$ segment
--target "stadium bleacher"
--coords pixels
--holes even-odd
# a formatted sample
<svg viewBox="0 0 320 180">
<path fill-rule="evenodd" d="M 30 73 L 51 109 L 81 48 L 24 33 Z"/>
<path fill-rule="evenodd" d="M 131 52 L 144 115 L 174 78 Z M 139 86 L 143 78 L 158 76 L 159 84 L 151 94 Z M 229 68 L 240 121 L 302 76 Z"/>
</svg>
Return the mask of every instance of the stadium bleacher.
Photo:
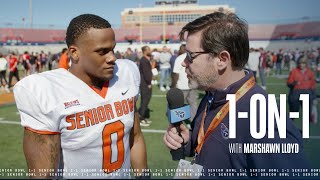
<svg viewBox="0 0 320 180">
<path fill-rule="evenodd" d="M 252 40 L 266 40 L 281 39 L 288 38 L 286 39 L 299 38 L 309 38 L 320 37 L 320 22 L 303 22 L 305 23 L 285 24 L 280 25 L 262 24 L 255 24 L 249 25 L 249 38 Z M 4 28 L 0 28 L 0 32 L 1 36 L 0 41 L 2 44 L 7 43 L 13 40 L 20 41 L 20 43 L 49 43 L 60 42 L 64 40 L 65 34 L 65 30 L 36 29 L 26 29 Z M 139 42 L 140 30 L 139 26 L 134 27 L 124 28 L 115 28 L 116 38 L 116 42 L 123 42 L 130 38 Z M 147 27 L 142 27 L 143 41 L 160 41 L 163 34 L 163 26 L 149 26 Z M 178 40 L 178 34 L 181 30 L 181 26 L 166 26 L 166 36 L 174 40 Z"/>
<path fill-rule="evenodd" d="M 28 43 L 56 43 L 64 40 L 65 34 L 65 30 L 59 30 L 39 29 L 24 29 L 4 28 L 0 28 L 0 33 L 2 36 L 0 40 L 2 44 L 19 43 L 23 44 Z"/>
<path fill-rule="evenodd" d="M 305 22 L 290 24 L 282 24 L 278 25 L 272 24 L 249 24 L 249 32 L 250 46 L 258 48 L 259 47 L 269 48 L 270 50 L 282 48 L 292 49 L 295 48 L 320 46 L 320 22 L 316 21 L 317 22 Z M 0 28 L 0 44 L 7 49 L 12 50 L 20 49 L 19 51 L 39 51 L 39 45 L 45 45 L 45 47 L 41 47 L 41 50 L 48 51 L 60 51 L 65 45 L 64 41 L 66 30 L 36 29 Z M 161 44 L 163 37 L 163 33 L 164 31 L 162 26 L 147 26 L 143 27 L 136 26 L 132 27 L 114 28 L 115 32 L 118 49 L 122 50 L 121 44 L 123 43 L 125 46 L 133 44 L 134 48 L 140 48 L 140 31 L 142 31 L 142 39 L 143 43 L 152 44 Z M 182 27 L 178 26 L 168 25 L 165 29 L 165 35 L 166 39 L 169 44 L 169 48 L 173 44 L 179 44 L 179 37 L 178 35 Z"/>
</svg>

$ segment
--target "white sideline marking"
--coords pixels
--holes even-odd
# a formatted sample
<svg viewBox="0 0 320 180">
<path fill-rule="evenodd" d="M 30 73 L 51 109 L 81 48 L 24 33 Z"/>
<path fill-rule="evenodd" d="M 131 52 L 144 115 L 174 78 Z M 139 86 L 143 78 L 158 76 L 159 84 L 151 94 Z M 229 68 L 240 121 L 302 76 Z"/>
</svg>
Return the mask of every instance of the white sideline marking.
<svg viewBox="0 0 320 180">
<path fill-rule="evenodd" d="M 281 85 L 287 86 L 285 85 L 287 85 L 286 82 L 282 83 L 281 82 L 279 83 L 266 83 L 266 85 L 276 86 Z"/>
<path fill-rule="evenodd" d="M 0 124 L 15 124 L 20 125 L 20 122 L 16 121 L 6 121 L 0 120 Z"/>
<path fill-rule="evenodd" d="M 152 95 L 152 97 L 166 97 L 166 95 Z"/>
<path fill-rule="evenodd" d="M 151 133 L 158 133 L 163 134 L 167 131 L 166 130 L 162 130 L 148 129 L 147 129 L 142 129 L 142 132 Z M 17 121 L 5 121 L 1 120 L 2 119 L 4 118 L 0 118 L 0 123 L 1 124 L 11 124 L 20 125 L 21 123 Z M 320 139 L 320 136 L 309 136 L 311 140 L 312 139 Z"/>
<path fill-rule="evenodd" d="M 146 132 L 155 133 L 161 133 L 163 134 L 167 131 L 165 130 L 161 130 L 147 129 L 142 129 L 142 132 Z"/>
</svg>

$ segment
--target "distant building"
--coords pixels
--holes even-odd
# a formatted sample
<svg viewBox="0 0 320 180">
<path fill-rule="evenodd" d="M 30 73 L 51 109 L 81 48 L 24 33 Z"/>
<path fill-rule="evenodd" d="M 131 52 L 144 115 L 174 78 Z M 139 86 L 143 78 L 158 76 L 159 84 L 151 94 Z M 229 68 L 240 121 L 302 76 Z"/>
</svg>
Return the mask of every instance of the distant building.
<svg viewBox="0 0 320 180">
<path fill-rule="evenodd" d="M 168 25 L 182 26 L 191 21 L 203 15 L 218 11 L 228 13 L 233 12 L 234 14 L 235 10 L 227 5 L 199 5 L 197 0 L 181 0 L 165 1 L 155 1 L 155 7 L 125 8 L 121 13 L 122 24 L 121 26 L 125 28 L 130 28 L 142 25 L 145 26 L 160 26 L 165 24 Z"/>
</svg>

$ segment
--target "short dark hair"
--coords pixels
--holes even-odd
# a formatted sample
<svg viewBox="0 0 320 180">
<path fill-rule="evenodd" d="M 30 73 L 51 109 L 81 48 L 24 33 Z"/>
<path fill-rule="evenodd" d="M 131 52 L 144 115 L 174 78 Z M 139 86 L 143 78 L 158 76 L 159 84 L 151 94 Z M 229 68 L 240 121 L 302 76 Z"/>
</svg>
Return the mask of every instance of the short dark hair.
<svg viewBox="0 0 320 180">
<path fill-rule="evenodd" d="M 249 53 L 249 48 L 248 27 L 247 23 L 239 18 L 236 14 L 232 13 L 227 14 L 219 12 L 215 12 L 198 18 L 194 21 L 190 22 L 183 27 L 180 33 L 180 39 L 185 41 L 184 36 L 185 32 L 188 32 L 188 36 L 200 31 L 202 31 L 201 40 L 201 46 L 205 52 L 210 52 L 214 55 L 218 55 L 221 51 L 225 50 L 229 52 L 232 60 L 232 65 L 234 69 L 242 69 L 248 61 Z"/>
<path fill-rule="evenodd" d="M 68 47 L 76 42 L 81 35 L 86 32 L 91 28 L 103 29 L 106 28 L 111 28 L 111 26 L 109 22 L 101 17 L 96 15 L 90 14 L 82 14 L 72 19 L 67 29 L 66 36 L 66 43 Z"/>
<path fill-rule="evenodd" d="M 62 54 L 66 52 L 68 49 L 67 48 L 63 48 L 61 52 Z"/>
<path fill-rule="evenodd" d="M 186 46 L 187 45 L 184 44 L 180 45 L 178 53 L 178 55 L 180 55 L 186 52 Z"/>
<path fill-rule="evenodd" d="M 147 49 L 148 47 L 149 49 L 149 46 L 143 46 L 141 49 L 143 54 Z"/>
</svg>

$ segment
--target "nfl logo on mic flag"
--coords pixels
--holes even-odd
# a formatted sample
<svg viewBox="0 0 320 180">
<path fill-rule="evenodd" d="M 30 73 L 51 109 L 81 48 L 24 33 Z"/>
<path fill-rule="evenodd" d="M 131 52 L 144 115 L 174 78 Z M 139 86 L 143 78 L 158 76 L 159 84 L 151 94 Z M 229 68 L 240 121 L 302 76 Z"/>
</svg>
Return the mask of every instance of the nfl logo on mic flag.
<svg viewBox="0 0 320 180">
<path fill-rule="evenodd" d="M 188 119 L 191 117 L 190 112 L 190 106 L 188 105 L 186 105 L 180 108 L 172 109 L 167 111 L 168 113 L 169 118 L 168 118 L 170 123 L 182 122 L 180 121 Z"/>
</svg>

